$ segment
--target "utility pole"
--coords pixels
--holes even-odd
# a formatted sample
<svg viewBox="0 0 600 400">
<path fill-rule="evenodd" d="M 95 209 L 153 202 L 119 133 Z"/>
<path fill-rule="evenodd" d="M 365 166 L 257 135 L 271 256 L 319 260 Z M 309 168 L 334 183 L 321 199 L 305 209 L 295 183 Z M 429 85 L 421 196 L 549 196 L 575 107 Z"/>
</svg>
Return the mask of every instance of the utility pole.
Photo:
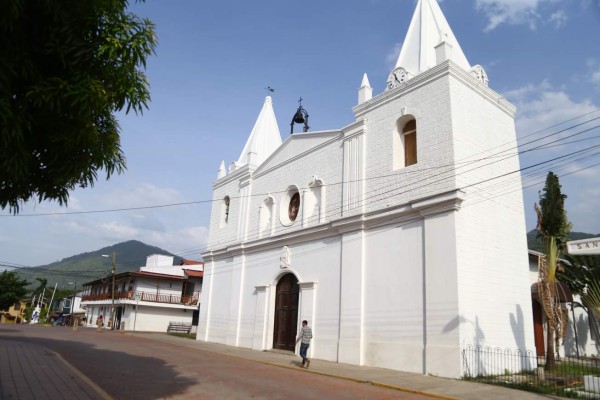
<svg viewBox="0 0 600 400">
<path fill-rule="evenodd" d="M 57 282 L 55 283 L 55 287 L 53 291 L 53 292 L 48 309 L 47 320 L 49 319 L 51 311 L 52 304 L 54 297 L 57 286 Z"/>
<path fill-rule="evenodd" d="M 112 325 L 111 329 L 115 330 L 115 309 L 114 305 L 115 293 L 115 280 L 116 258 L 116 252 L 113 252 L 112 257 L 112 302 L 111 315 Z"/>
</svg>

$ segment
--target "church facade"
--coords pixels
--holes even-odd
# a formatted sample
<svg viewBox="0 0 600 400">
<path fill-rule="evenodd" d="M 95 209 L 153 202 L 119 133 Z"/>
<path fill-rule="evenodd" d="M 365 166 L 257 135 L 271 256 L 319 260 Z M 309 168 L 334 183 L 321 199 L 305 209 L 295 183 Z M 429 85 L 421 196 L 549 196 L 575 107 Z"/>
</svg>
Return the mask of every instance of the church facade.
<svg viewBox="0 0 600 400">
<path fill-rule="evenodd" d="M 282 143 L 271 100 L 268 96 L 240 157 L 226 170 L 223 162 L 213 187 L 213 202 L 208 247 L 204 254 L 205 268 L 197 339 L 260 350 L 280 349 L 293 351 L 301 320 L 308 320 L 314 335 L 308 356 L 319 359 L 451 377 L 463 376 L 466 367 L 460 352 L 467 346 L 485 346 L 525 350 L 534 349 L 525 222 L 514 119 L 515 108 L 489 87 L 484 69 L 470 65 L 435 0 L 419 0 L 399 57 L 383 93 L 373 96 L 366 73 L 358 94 L 359 104 L 353 108 L 355 120 L 338 130 L 293 134 Z"/>
</svg>

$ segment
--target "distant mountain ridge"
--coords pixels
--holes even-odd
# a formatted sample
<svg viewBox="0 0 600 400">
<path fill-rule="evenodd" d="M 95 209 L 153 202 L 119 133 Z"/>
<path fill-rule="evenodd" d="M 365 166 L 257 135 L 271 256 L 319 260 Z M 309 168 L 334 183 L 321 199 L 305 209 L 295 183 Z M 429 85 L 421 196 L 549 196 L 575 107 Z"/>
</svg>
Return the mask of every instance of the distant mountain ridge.
<svg viewBox="0 0 600 400">
<path fill-rule="evenodd" d="M 47 287 L 54 287 L 58 282 L 58 288 L 69 289 L 74 289 L 76 284 L 80 289 L 84 283 L 106 276 L 110 275 L 112 267 L 112 255 L 115 254 L 116 273 L 135 271 L 145 265 L 147 256 L 154 254 L 174 256 L 174 262 L 179 263 L 181 258 L 163 249 L 135 240 L 131 240 L 89 252 L 83 253 L 68 257 L 56 262 L 35 267 L 20 269 L 16 272 L 31 283 L 31 287 L 37 287 L 40 283 L 34 278 L 44 278 L 48 279 Z"/>
<path fill-rule="evenodd" d="M 528 249 L 537 251 L 542 252 L 544 251 L 543 245 L 541 239 L 537 237 L 538 233 L 537 229 L 533 229 L 527 233 Z M 578 240 L 596 237 L 600 237 L 600 234 L 592 234 L 580 232 L 570 232 L 568 236 L 569 240 Z"/>
</svg>

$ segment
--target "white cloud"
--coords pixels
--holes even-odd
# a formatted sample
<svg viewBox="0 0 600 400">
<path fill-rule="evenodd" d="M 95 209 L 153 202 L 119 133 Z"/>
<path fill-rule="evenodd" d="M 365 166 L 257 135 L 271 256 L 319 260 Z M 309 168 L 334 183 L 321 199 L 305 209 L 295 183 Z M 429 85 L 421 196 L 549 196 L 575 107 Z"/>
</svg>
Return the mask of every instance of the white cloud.
<svg viewBox="0 0 600 400">
<path fill-rule="evenodd" d="M 119 187 L 112 187 L 110 192 L 98 199 L 107 208 L 118 208 L 141 207 L 157 205 L 162 205 L 183 202 L 183 197 L 176 189 L 159 187 L 150 183 L 139 182 L 135 186 Z"/>
<path fill-rule="evenodd" d="M 537 85 L 531 84 L 512 90 L 505 92 L 504 95 L 517 106 L 517 131 L 520 137 L 531 134 L 540 130 L 572 119 L 593 111 L 598 108 L 591 101 L 585 100 L 578 102 L 573 100 L 563 89 L 555 88 L 546 80 Z"/>
<path fill-rule="evenodd" d="M 527 25 L 530 29 L 535 30 L 540 19 L 539 8 L 542 3 L 548 3 L 555 2 L 558 0 L 476 0 L 476 6 L 477 10 L 484 12 L 488 19 L 488 24 L 484 31 L 490 31 L 503 24 L 518 25 Z M 559 14 L 554 18 L 560 18 Z M 563 17 L 566 19 L 566 15 Z"/>
<path fill-rule="evenodd" d="M 555 28 L 560 28 L 565 25 L 567 20 L 567 16 L 563 10 L 560 10 L 550 15 L 549 20 L 550 23 L 554 24 Z"/>
<path fill-rule="evenodd" d="M 177 190 L 148 183 L 128 182 L 122 184 L 113 181 L 109 184 L 101 182 L 92 189 L 77 191 L 71 195 L 68 208 L 60 207 L 56 202 L 27 203 L 22 214 L 54 214 L 50 216 L 5 218 L 0 226 L 0 241 L 11 247 L 14 253 L 27 254 L 27 261 L 22 262 L 34 265 L 41 265 L 73 255 L 94 250 L 128 240 L 138 240 L 150 245 L 156 246 L 191 259 L 200 259 L 200 255 L 207 243 L 207 228 L 198 225 L 200 218 L 200 207 L 192 205 L 116 212 L 87 213 L 93 211 L 151 206 L 185 202 L 189 200 Z M 19 261 L 19 257 L 8 255 L 4 259 Z M 70 215 L 74 211 L 84 213 Z"/>
<path fill-rule="evenodd" d="M 600 67 L 599 65 L 598 70 L 592 72 L 591 77 L 591 82 L 597 85 L 600 85 Z"/>
<path fill-rule="evenodd" d="M 390 50 L 386 56 L 385 61 L 386 67 L 391 71 L 395 66 L 402 48 L 403 43 L 401 42 L 399 43 L 395 43 L 393 48 Z"/>
<path fill-rule="evenodd" d="M 148 242 L 185 258 L 198 260 L 201 258 L 200 255 L 206 248 L 208 236 L 208 228 L 201 226 L 187 227 L 165 232 L 153 232 L 148 235 Z"/>
<path fill-rule="evenodd" d="M 531 84 L 508 91 L 504 95 L 518 107 L 516 120 L 517 132 L 521 144 L 564 129 L 564 132 L 544 140 L 545 143 L 561 138 L 567 138 L 568 145 L 554 146 L 531 152 L 523 153 L 524 148 L 520 149 L 521 153 L 520 158 L 522 168 L 600 144 L 597 139 L 574 142 L 580 139 L 590 139 L 598 132 L 597 128 L 590 132 L 574 136 L 574 134 L 598 125 L 596 120 L 573 129 L 568 128 L 600 116 L 599 112 L 591 113 L 599 108 L 589 100 L 575 101 L 564 88 L 553 87 L 547 80 L 537 84 Z M 525 203 L 527 214 L 527 225 L 529 229 L 535 227 L 535 215 L 529 206 L 538 200 L 538 191 L 542 189 L 547 172 L 551 170 L 559 175 L 564 194 L 568 196 L 566 204 L 568 215 L 575 231 L 596 233 L 600 219 L 600 211 L 597 206 L 597 194 L 593 193 L 600 178 L 600 166 L 593 166 L 599 162 L 600 157 L 596 154 L 587 159 L 565 159 L 563 163 L 546 163 L 535 169 L 522 172 L 524 186 L 535 185 L 524 190 Z M 536 142 L 525 147 L 530 148 L 538 146 L 543 142 Z"/>
</svg>

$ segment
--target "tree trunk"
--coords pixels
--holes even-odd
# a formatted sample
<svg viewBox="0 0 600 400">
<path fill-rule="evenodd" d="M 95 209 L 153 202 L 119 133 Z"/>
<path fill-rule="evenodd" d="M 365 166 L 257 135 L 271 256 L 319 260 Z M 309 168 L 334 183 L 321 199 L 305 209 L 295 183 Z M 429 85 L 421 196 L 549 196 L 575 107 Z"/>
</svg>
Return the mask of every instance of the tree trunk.
<svg viewBox="0 0 600 400">
<path fill-rule="evenodd" d="M 547 336 L 547 341 L 546 358 L 545 371 L 549 371 L 555 368 L 555 350 L 554 341 L 555 343 L 554 337 L 555 333 L 553 328 L 548 323 Z"/>
</svg>

